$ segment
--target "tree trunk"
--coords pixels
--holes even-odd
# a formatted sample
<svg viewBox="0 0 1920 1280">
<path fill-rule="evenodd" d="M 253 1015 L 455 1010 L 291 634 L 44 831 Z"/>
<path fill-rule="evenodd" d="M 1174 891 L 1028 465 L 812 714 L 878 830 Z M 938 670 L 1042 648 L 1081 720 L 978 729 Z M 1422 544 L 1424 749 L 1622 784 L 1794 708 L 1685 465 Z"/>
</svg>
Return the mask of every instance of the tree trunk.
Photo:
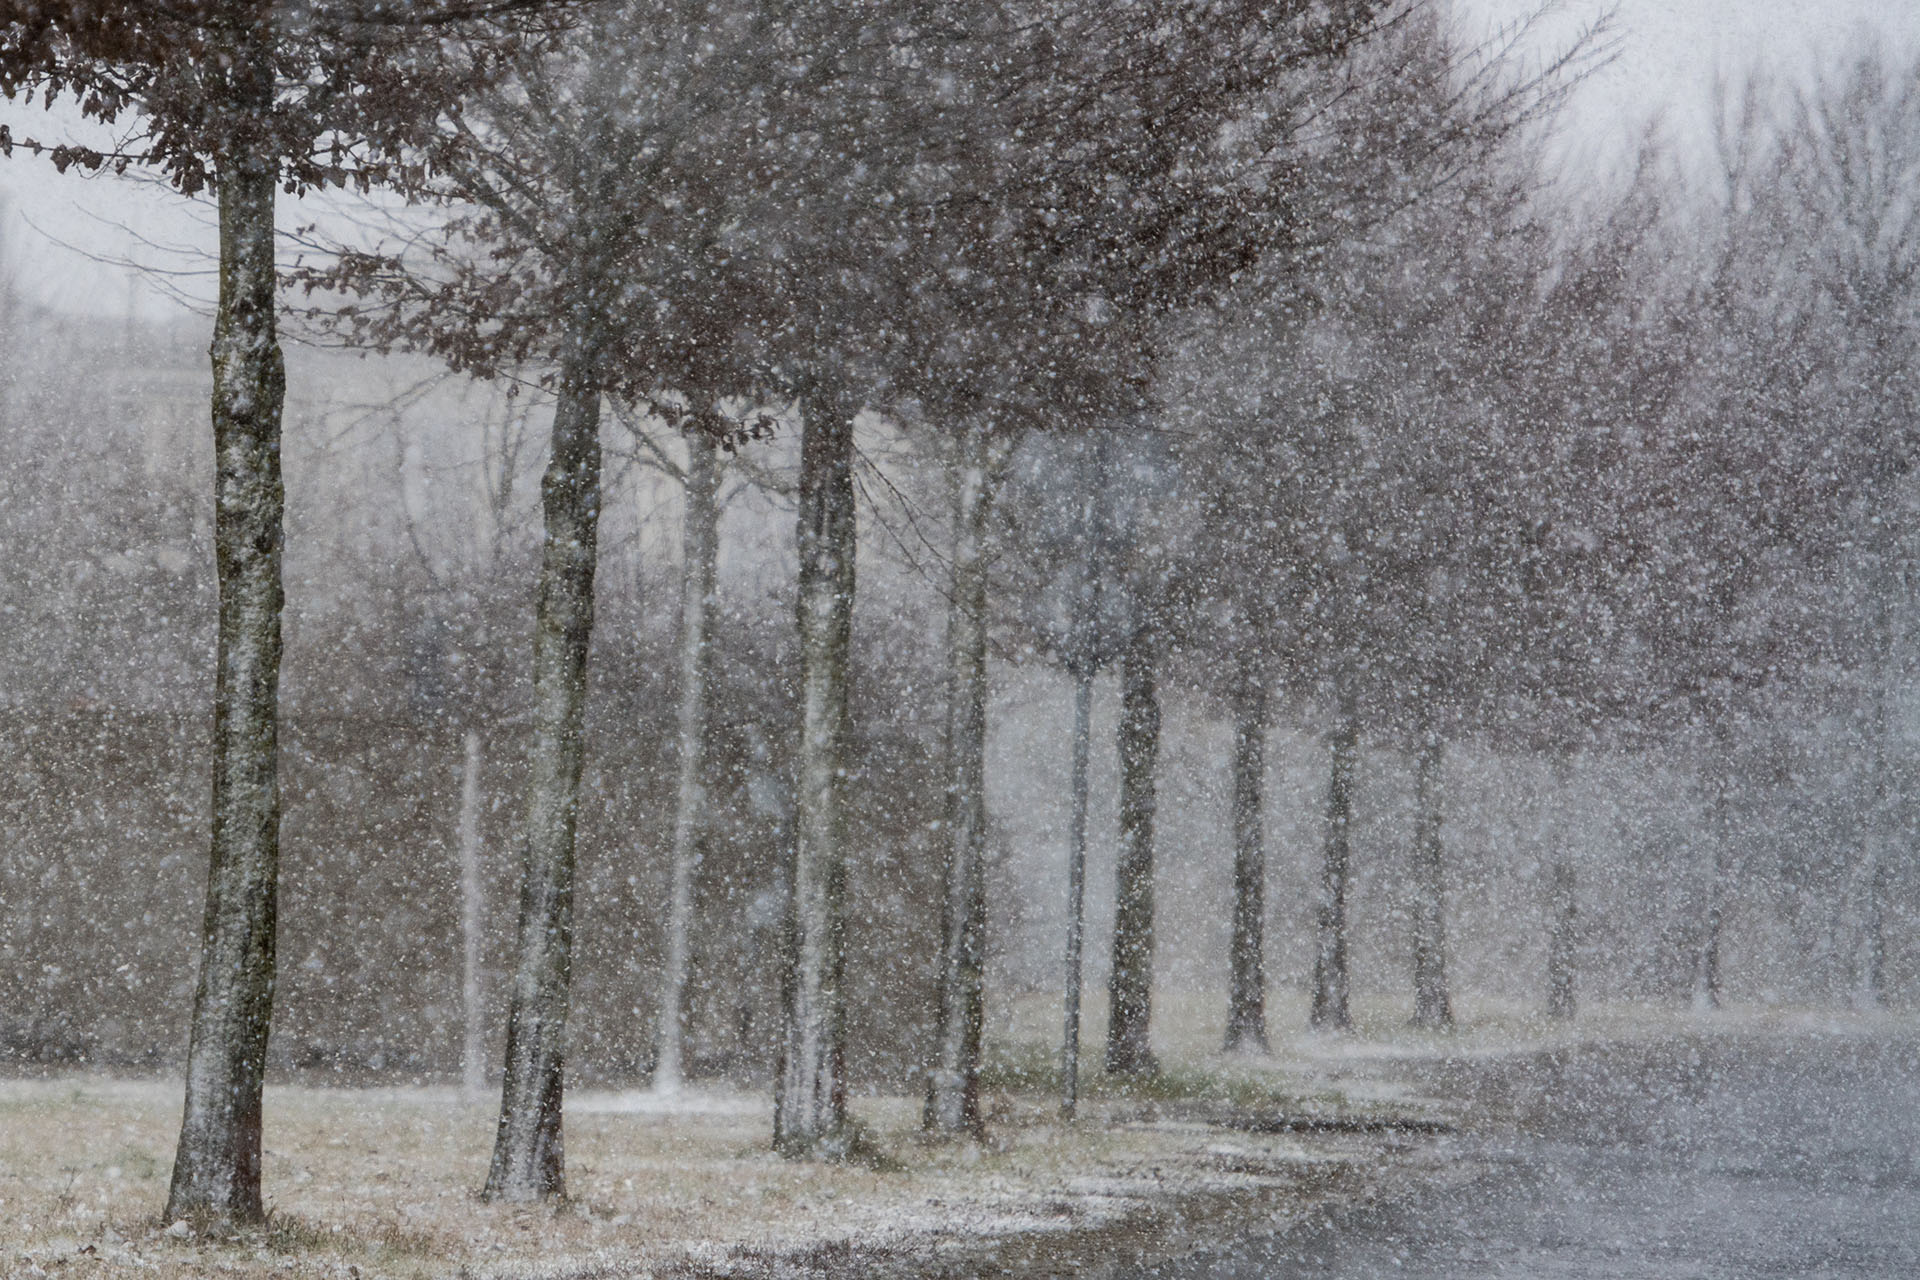
<svg viewBox="0 0 1920 1280">
<path fill-rule="evenodd" d="M 987 522 L 992 499 L 989 423 L 975 419 L 964 431 L 956 476 L 953 549 L 948 630 L 949 687 L 941 964 L 935 1063 L 929 1072 L 923 1124 L 931 1132 L 980 1134 L 984 1131 L 977 1092 L 984 1009 L 986 809 L 984 787 L 987 684 Z"/>
<path fill-rule="evenodd" d="M 1444 862 L 1442 845 L 1444 740 L 1427 715 L 1423 715 L 1416 781 L 1416 814 L 1414 840 L 1414 909 L 1413 914 L 1414 1026 L 1425 1029 L 1446 1029 L 1453 1025 L 1445 962 Z"/>
<path fill-rule="evenodd" d="M 219 162 L 220 286 L 211 352 L 218 608 L 210 859 L 200 967 L 192 1016 L 183 1118 L 166 1211 L 168 1220 L 258 1221 L 264 1215 L 261 1196 L 262 1090 L 274 991 L 280 803 L 277 773 L 278 687 L 281 656 L 283 509 L 280 446 L 285 377 L 275 318 L 275 207 L 278 168 L 269 156 L 244 153 Z"/>
<path fill-rule="evenodd" d="M 1232 762 L 1232 821 L 1234 849 L 1232 924 L 1228 1015 L 1224 1046 L 1227 1052 L 1267 1052 L 1269 1048 L 1265 1019 L 1264 918 L 1265 861 L 1263 823 L 1265 762 L 1264 748 L 1268 730 L 1269 698 L 1263 665 L 1252 651 L 1240 654 L 1234 696 L 1234 750 Z"/>
<path fill-rule="evenodd" d="M 574 321 L 553 422 L 550 460 L 542 482 L 544 529 L 542 566 L 536 602 L 533 666 L 533 719 L 516 964 L 511 991 L 502 1102 L 492 1160 L 482 1198 L 520 1203 L 564 1196 L 562 1101 L 566 1025 L 570 996 L 576 820 L 583 759 L 583 727 L 600 502 L 598 327 L 591 318 Z"/>
<path fill-rule="evenodd" d="M 1121 776 L 1120 817 L 1121 848 L 1116 874 L 1116 911 L 1112 942 L 1106 1069 L 1110 1074 L 1135 1075 L 1152 1074 L 1158 1068 L 1150 1048 L 1151 989 L 1154 942 L 1154 822 L 1156 811 L 1155 777 L 1161 722 L 1157 691 L 1158 638 L 1151 621 L 1136 617 L 1122 657 L 1122 714 L 1117 741 Z"/>
<path fill-rule="evenodd" d="M 715 441 L 698 432 L 687 435 L 688 460 L 684 486 L 683 573 L 679 643 L 678 774 L 664 977 L 653 1082 L 656 1091 L 673 1092 L 682 1085 L 690 927 L 693 913 L 693 879 L 701 857 L 705 822 L 706 723 L 708 714 L 710 661 L 709 612 L 716 575 L 718 540 L 718 471 Z"/>
<path fill-rule="evenodd" d="M 789 866 L 782 993 L 783 1021 L 780 1061 L 776 1081 L 774 1146 L 786 1155 L 836 1159 L 851 1154 L 852 1135 L 847 1122 L 844 1073 L 844 793 L 849 705 L 849 657 L 856 547 L 852 414 L 837 398 L 816 388 L 805 401 L 799 486 L 797 619 L 800 639 L 801 732 L 796 769 L 795 831 Z"/>
<path fill-rule="evenodd" d="M 1359 758 L 1359 716 L 1353 698 L 1343 694 L 1339 700 L 1336 725 L 1332 739 L 1323 865 L 1316 912 L 1317 942 L 1310 1020 L 1313 1028 L 1341 1031 L 1350 1030 L 1346 897 L 1349 877 L 1352 804 Z"/>
<path fill-rule="evenodd" d="M 1561 857 L 1551 865 L 1548 888 L 1550 920 L 1547 965 L 1547 1004 L 1549 1017 L 1562 1020 L 1572 1019 L 1577 1011 L 1575 984 L 1576 976 L 1577 914 L 1576 879 L 1572 863 Z"/>
<path fill-rule="evenodd" d="M 484 1016 L 481 977 L 483 910 L 484 904 L 481 866 L 480 789 L 483 760 L 483 739 L 478 727 L 468 726 L 463 735 L 464 752 L 457 837 L 460 866 L 462 953 L 462 1002 L 464 1025 L 462 1068 L 463 1089 L 469 1100 L 478 1100 L 485 1088 Z"/>
<path fill-rule="evenodd" d="M 1850 1003 L 1859 1012 L 1885 1007 L 1884 973 L 1886 957 L 1884 902 L 1887 848 L 1896 827 L 1905 827 L 1909 812 L 1890 772 L 1888 747 L 1890 742 L 1889 705 L 1893 692 L 1905 684 L 1904 672 L 1891 661 L 1901 642 L 1893 603 L 1910 595 L 1910 577 L 1904 565 L 1882 563 L 1875 623 L 1875 641 L 1881 652 L 1872 701 L 1872 797 L 1864 825 L 1854 898 L 1858 911 L 1853 928 Z"/>
<path fill-rule="evenodd" d="M 1878 698 L 1873 763 L 1873 800 L 1866 817 L 1856 889 L 1858 907 L 1853 942 L 1854 957 L 1851 1003 L 1856 1010 L 1873 1010 L 1884 1006 L 1885 941 L 1883 896 L 1884 890 L 1885 849 L 1891 825 L 1888 801 L 1892 790 L 1888 779 L 1886 697 L 1884 693 Z"/>
<path fill-rule="evenodd" d="M 1546 974 L 1548 1016 L 1567 1021 L 1576 1015 L 1577 884 L 1575 872 L 1566 852 L 1569 845 L 1567 813 L 1573 774 L 1571 756 L 1563 754 L 1554 759 L 1552 771 L 1552 802 L 1543 806 L 1540 833 L 1543 855 L 1552 850 L 1547 883 L 1548 940 Z"/>
<path fill-rule="evenodd" d="M 1068 916 L 1064 963 L 1061 1111 L 1069 1121 L 1076 1115 L 1079 1087 L 1085 922 L 1085 877 L 1088 821 L 1092 702 L 1098 666 L 1098 626 L 1102 587 L 1106 469 L 1105 437 L 1097 432 L 1092 439 L 1092 473 L 1083 500 L 1080 528 L 1087 542 L 1081 558 L 1068 668 L 1074 680 L 1074 714 L 1071 755 L 1068 872 Z"/>
<path fill-rule="evenodd" d="M 1062 1114 L 1070 1119 L 1077 1113 L 1083 973 L 1085 878 L 1091 732 L 1091 711 L 1095 672 L 1091 656 L 1083 650 L 1074 668 L 1074 716 L 1071 763 L 1068 868 L 1068 920 L 1066 937 L 1063 1011 Z"/>
<path fill-rule="evenodd" d="M 1694 1008 L 1703 1011 L 1717 1010 L 1721 1004 L 1721 953 L 1723 926 L 1724 898 L 1730 873 L 1731 850 L 1730 809 L 1727 780 L 1716 781 L 1712 804 L 1711 859 L 1708 874 L 1701 939 L 1696 956 L 1693 997 Z"/>
<path fill-rule="evenodd" d="M 1881 851 L 1882 837 L 1876 837 L 1869 856 L 1869 863 L 1862 885 L 1865 896 L 1862 924 L 1862 934 L 1856 959 L 1857 973 L 1853 1001 L 1855 1008 L 1863 1011 L 1881 1009 L 1885 1004 L 1885 968 L 1886 954 L 1884 912 L 1884 887 L 1886 860 Z"/>
</svg>

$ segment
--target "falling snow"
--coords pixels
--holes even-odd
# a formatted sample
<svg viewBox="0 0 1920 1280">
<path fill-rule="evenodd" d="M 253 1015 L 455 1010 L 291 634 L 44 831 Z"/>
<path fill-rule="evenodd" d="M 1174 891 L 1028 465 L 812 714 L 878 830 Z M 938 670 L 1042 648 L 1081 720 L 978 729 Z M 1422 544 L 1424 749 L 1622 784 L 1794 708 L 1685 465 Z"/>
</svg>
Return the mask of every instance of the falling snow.
<svg viewBox="0 0 1920 1280">
<path fill-rule="evenodd" d="M 1715 34 L 1646 8 L 1368 0 L 1356 4 L 569 0 L 16 0 L 0 8 L 0 954 L 0 1274 L 665 1275 L 1102 1274 L 1177 1277 L 1551 1274 L 1908 1276 L 1920 1270 L 1920 698 L 1920 28 L 1746 9 Z"/>
</svg>

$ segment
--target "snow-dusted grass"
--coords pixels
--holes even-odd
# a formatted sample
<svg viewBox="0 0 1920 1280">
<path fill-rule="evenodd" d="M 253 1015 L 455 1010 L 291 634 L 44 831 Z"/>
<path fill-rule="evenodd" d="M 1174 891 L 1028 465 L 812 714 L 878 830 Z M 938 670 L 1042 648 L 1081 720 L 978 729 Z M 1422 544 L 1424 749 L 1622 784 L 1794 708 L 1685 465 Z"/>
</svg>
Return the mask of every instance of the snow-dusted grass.
<svg viewBox="0 0 1920 1280">
<path fill-rule="evenodd" d="M 166 1280 L 217 1273 L 266 1276 L 631 1275 L 701 1272 L 755 1274 L 768 1256 L 809 1260 L 831 1274 L 885 1258 L 940 1260 L 992 1255 L 1001 1265 L 1163 1250 L 1229 1215 L 1252 1213 L 1264 1221 L 1368 1184 L 1391 1142 L 1375 1136 L 1252 1134 L 1163 1118 L 1143 1100 L 1112 1091 L 1073 1126 L 1058 1122 L 1051 1098 L 992 1092 L 993 1139 L 983 1147 L 920 1141 L 917 1098 L 858 1098 L 854 1108 L 883 1155 L 874 1168 L 791 1163 L 769 1152 L 769 1110 L 759 1094 L 581 1094 L 567 1117 L 570 1206 L 557 1212 L 504 1209 L 477 1203 L 491 1135 L 492 1105 L 462 1102 L 452 1090 L 269 1088 L 265 1178 L 272 1219 L 266 1231 L 223 1242 L 172 1236 L 158 1219 L 180 1110 L 177 1084 L 73 1077 L 53 1081 L 0 1081 L 0 1275 L 154 1276 Z"/>
<path fill-rule="evenodd" d="M 1575 1043 L 1693 1036 L 1917 1031 L 1916 1016 L 1739 1007 L 1704 1016 L 1683 1008 L 1589 1006 L 1573 1024 L 1549 1022 L 1522 1008 L 1464 1003 L 1456 1032 L 1411 1033 L 1403 1002 L 1359 1000 L 1352 1037 L 1306 1033 L 1304 1003 L 1280 998 L 1271 1010 L 1272 1057 L 1227 1057 L 1216 1050 L 1222 1008 L 1205 997 L 1157 993 L 1159 1079 L 1130 1083 L 1088 1074 L 1080 1123 L 1063 1124 L 1056 1113 L 1056 1000 L 1033 996 L 999 1008 L 986 1085 L 992 1138 L 983 1146 L 922 1142 L 917 1097 L 855 1098 L 853 1108 L 881 1154 L 871 1167 L 791 1163 L 772 1154 L 769 1103 L 763 1092 L 577 1093 L 568 1098 L 567 1153 L 572 1204 L 559 1211 L 510 1210 L 477 1203 L 492 1134 L 494 1100 L 464 1101 L 455 1089 L 327 1089 L 281 1085 L 267 1091 L 266 1176 L 269 1229 L 227 1242 L 177 1237 L 159 1220 L 181 1107 L 178 1082 L 78 1077 L 0 1081 L 0 1276 L 150 1277 L 166 1280 L 212 1275 L 317 1277 L 763 1275 L 771 1257 L 823 1275 L 893 1274 L 916 1262 L 1065 1274 L 1097 1259 L 1174 1252 L 1240 1229 L 1269 1228 L 1331 1199 L 1354 1199 L 1417 1177 L 1447 1176 L 1443 1150 L 1416 1133 L 1368 1130 L 1378 1119 L 1447 1120 L 1458 1104 L 1424 1097 L 1435 1060 L 1524 1055 Z M 1263 1118 L 1310 1121 L 1308 1132 L 1259 1132 Z M 1088 1028 L 1085 1060 L 1098 1068 L 1098 1022 Z"/>
</svg>

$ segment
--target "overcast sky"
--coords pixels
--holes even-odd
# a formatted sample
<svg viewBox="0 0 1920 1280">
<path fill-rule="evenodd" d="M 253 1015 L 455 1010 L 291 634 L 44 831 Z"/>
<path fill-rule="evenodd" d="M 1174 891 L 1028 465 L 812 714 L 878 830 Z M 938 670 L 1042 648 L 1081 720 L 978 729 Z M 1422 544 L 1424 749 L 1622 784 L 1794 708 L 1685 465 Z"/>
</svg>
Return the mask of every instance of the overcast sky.
<svg viewBox="0 0 1920 1280">
<path fill-rule="evenodd" d="M 1871 41 L 1894 51 L 1910 51 L 1920 39 L 1920 0 L 1617 0 L 1565 0 L 1543 40 L 1548 44 L 1612 7 L 1616 9 L 1617 58 L 1584 85 L 1570 109 L 1561 144 L 1570 181 L 1585 181 L 1612 168 L 1657 112 L 1683 151 L 1700 143 L 1709 88 L 1716 75 L 1736 79 L 1760 65 L 1797 79 Z M 0 253 L 28 296 L 65 308 L 121 317 L 131 305 L 144 317 L 156 318 L 179 307 L 169 292 L 208 297 L 212 282 L 198 272 L 213 240 L 209 211 L 144 182 L 54 175 L 44 163 L 18 154 L 0 164 Z M 1490 23 L 1517 18 L 1537 7 L 1536 0 L 1455 0 L 1469 20 Z M 11 121 L 17 133 L 45 136 L 55 131 L 40 113 L 0 102 L 0 120 Z M 153 268 L 190 274 L 148 277 L 90 260 L 87 256 L 140 260 Z M 312 217 L 295 205 L 290 218 Z"/>
</svg>

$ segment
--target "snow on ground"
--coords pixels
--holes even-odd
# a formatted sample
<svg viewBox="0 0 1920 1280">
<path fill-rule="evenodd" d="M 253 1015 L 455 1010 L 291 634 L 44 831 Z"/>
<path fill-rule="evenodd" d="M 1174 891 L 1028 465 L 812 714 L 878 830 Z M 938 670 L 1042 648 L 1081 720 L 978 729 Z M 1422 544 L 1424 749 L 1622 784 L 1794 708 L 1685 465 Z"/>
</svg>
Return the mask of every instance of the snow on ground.
<svg viewBox="0 0 1920 1280">
<path fill-rule="evenodd" d="M 1091 1078 L 1078 1124 L 1058 1120 L 1044 1043 L 1000 1047 L 988 1079 L 991 1137 L 983 1146 L 922 1141 L 917 1097 L 867 1097 L 853 1103 L 881 1155 L 873 1167 L 794 1164 L 769 1152 L 770 1112 L 763 1091 L 579 1092 L 568 1098 L 567 1156 L 572 1204 L 555 1213 L 478 1204 L 495 1104 L 446 1087 L 354 1089 L 275 1085 L 267 1093 L 265 1184 L 272 1214 L 266 1231 L 226 1242 L 182 1238 L 159 1220 L 179 1112 L 179 1082 L 85 1076 L 0 1080 L 0 1275 L 185 1278 L 213 1274 L 302 1277 L 763 1276 L 773 1274 L 899 1274 L 924 1265 L 1063 1274 L 1102 1260 L 1161 1257 L 1249 1231 L 1270 1231 L 1322 1206 L 1460 1174 L 1432 1129 L 1479 1120 L 1434 1095 L 1434 1065 L 1530 1055 L 1579 1043 L 1716 1035 L 1815 1034 L 1914 1029 L 1914 1017 L 1748 1008 L 1701 1016 L 1688 1011 L 1597 1007 L 1569 1027 L 1515 1012 L 1470 1007 L 1463 1030 L 1444 1036 L 1406 1034 L 1392 1007 L 1360 1004 L 1358 1033 L 1346 1039 L 1292 1033 L 1291 1008 L 1277 1008 L 1272 1058 L 1223 1058 L 1170 1022 L 1163 1079 L 1131 1090 Z"/>
<path fill-rule="evenodd" d="M 566 1106 L 571 1114 L 611 1114 L 667 1116 L 751 1116 L 771 1118 L 773 1108 L 770 1097 L 762 1093 L 684 1089 L 666 1092 L 649 1089 L 628 1090 L 580 1090 L 568 1095 Z"/>
<path fill-rule="evenodd" d="M 1079 1124 L 1060 1123 L 1050 1098 L 994 1096 L 993 1138 L 984 1146 L 923 1142 L 915 1097 L 858 1098 L 854 1109 L 881 1151 L 879 1167 L 824 1167 L 786 1161 L 768 1151 L 769 1117 L 761 1095 L 707 1091 L 668 1099 L 647 1093 L 585 1094 L 572 1100 L 566 1135 L 572 1205 L 557 1213 L 486 1207 L 472 1196 L 484 1175 L 493 1110 L 449 1090 L 272 1088 L 268 1091 L 265 1180 L 272 1218 L 265 1234 L 212 1244 L 169 1234 L 159 1219 L 179 1106 L 176 1083 L 75 1077 L 0 1082 L 0 1276 L 31 1276 L 84 1260 L 89 1276 L 195 1277 L 220 1268 L 237 1275 L 359 1276 L 567 1276 L 604 1268 L 615 1274 L 758 1274 L 772 1256 L 839 1273 L 873 1261 L 994 1257 L 1007 1263 L 1151 1253 L 1226 1215 L 1252 1213 L 1262 1224 L 1378 1179 L 1398 1144 L 1376 1136 L 1226 1133 L 1216 1125 L 1164 1120 L 1170 1101 L 1118 1096 L 1088 1101 Z"/>
</svg>

